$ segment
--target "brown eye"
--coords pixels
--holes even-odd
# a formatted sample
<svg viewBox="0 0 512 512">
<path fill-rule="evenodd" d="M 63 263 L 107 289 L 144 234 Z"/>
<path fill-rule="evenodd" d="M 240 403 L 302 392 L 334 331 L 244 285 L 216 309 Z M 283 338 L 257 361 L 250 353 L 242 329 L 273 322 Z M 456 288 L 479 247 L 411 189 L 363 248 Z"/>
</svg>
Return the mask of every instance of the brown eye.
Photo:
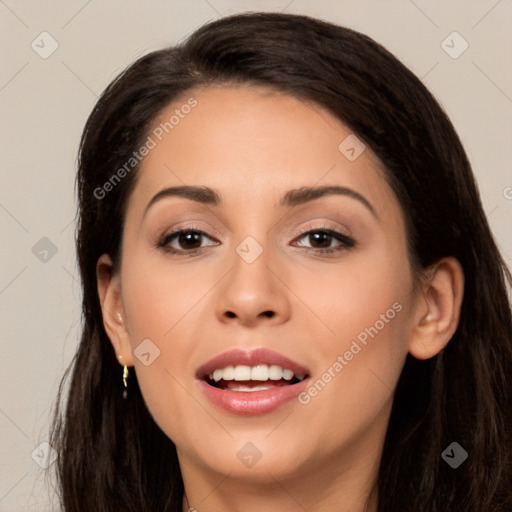
<svg viewBox="0 0 512 512">
<path fill-rule="evenodd" d="M 318 229 L 305 232 L 298 239 L 305 239 L 309 242 L 310 247 L 300 244 L 298 246 L 326 253 L 331 253 L 341 251 L 348 248 L 354 247 L 355 243 L 352 239 L 341 233 L 330 229 Z M 332 242 L 337 242 L 337 245 L 331 246 Z"/>
<path fill-rule="evenodd" d="M 191 254 L 200 251 L 206 247 L 206 246 L 202 244 L 205 238 L 212 240 L 206 233 L 200 230 L 187 228 L 189 229 L 180 229 L 163 236 L 161 240 L 158 244 L 158 246 L 171 253 Z"/>
<path fill-rule="evenodd" d="M 329 248 L 333 240 L 333 236 L 325 232 L 313 232 L 308 234 L 308 240 L 314 248 Z"/>
<path fill-rule="evenodd" d="M 201 240 L 202 234 L 197 232 L 190 231 L 188 232 L 182 232 L 177 235 L 177 241 L 178 245 L 182 248 L 189 249 L 193 249 L 201 247 Z"/>
</svg>

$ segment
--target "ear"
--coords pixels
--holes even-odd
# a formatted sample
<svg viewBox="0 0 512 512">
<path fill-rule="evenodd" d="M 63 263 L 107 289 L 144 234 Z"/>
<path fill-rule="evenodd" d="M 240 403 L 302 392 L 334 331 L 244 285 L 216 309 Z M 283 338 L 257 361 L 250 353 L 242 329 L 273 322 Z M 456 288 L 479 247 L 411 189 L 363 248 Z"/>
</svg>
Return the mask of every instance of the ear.
<svg viewBox="0 0 512 512">
<path fill-rule="evenodd" d="M 120 277 L 119 273 L 114 274 L 112 260 L 108 254 L 104 254 L 98 259 L 96 267 L 97 285 L 103 320 L 103 325 L 116 353 L 119 363 L 123 366 L 134 366 L 133 355 L 131 348 L 122 301 L 120 283 Z"/>
<path fill-rule="evenodd" d="M 460 311 L 464 290 L 464 273 L 461 265 L 458 260 L 452 257 L 446 257 L 435 263 L 428 271 L 428 278 L 424 281 L 421 295 L 416 310 L 412 334 L 409 344 L 409 353 L 417 359 L 428 359 L 438 354 L 447 345 L 457 328 L 460 317 Z"/>
</svg>

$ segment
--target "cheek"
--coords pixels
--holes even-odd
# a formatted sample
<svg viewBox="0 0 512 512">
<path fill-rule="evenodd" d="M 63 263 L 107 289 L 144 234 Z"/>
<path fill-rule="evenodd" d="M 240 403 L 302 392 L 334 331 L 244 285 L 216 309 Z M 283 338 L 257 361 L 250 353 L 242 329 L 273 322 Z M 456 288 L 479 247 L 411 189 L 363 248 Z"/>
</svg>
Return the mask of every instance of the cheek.
<svg viewBox="0 0 512 512">
<path fill-rule="evenodd" d="M 349 350 L 352 341 L 356 339 L 369 347 L 369 340 L 389 337 L 397 340 L 389 346 L 374 343 L 373 349 L 384 351 L 388 348 L 403 346 L 399 334 L 404 332 L 405 324 L 401 321 L 408 317 L 407 308 L 412 297 L 412 283 L 407 256 L 396 250 L 384 246 L 352 255 L 335 266 L 317 266 L 304 274 L 310 274 L 306 281 L 298 279 L 293 290 L 298 290 L 316 315 L 310 315 L 310 329 L 315 329 L 315 348 L 328 355 Z"/>
<path fill-rule="evenodd" d="M 298 399 L 304 410 L 302 414 L 308 420 L 304 425 L 312 435 L 318 431 L 322 431 L 322 447 L 328 450 L 335 447 L 357 445 L 357 440 L 367 432 L 375 427 L 385 430 L 395 388 L 402 369 L 407 351 L 401 348 L 404 344 L 402 331 L 403 323 L 400 317 L 403 310 L 380 329 L 381 324 L 375 321 L 370 325 L 356 330 L 359 334 L 340 339 L 339 344 L 324 355 L 326 363 L 312 380 L 310 385 Z"/>
<path fill-rule="evenodd" d="M 317 342 L 315 346 L 315 378 L 300 400 L 317 426 L 322 426 L 326 437 L 333 442 L 341 436 L 347 439 L 356 436 L 373 422 L 391 402 L 392 396 L 407 354 L 411 305 L 411 281 L 407 259 L 399 254 L 375 252 L 371 264 L 358 260 L 357 264 L 343 268 L 337 280 L 330 279 L 329 292 L 316 295 L 317 307 L 323 314 L 322 318 L 332 332 L 326 336 L 324 330 L 317 329 Z"/>
<path fill-rule="evenodd" d="M 212 315 L 211 303 L 205 300 L 218 278 L 211 270 L 193 271 L 170 265 L 162 257 L 148 265 L 141 263 L 148 260 L 148 254 L 138 255 L 135 249 L 123 260 L 122 277 L 122 296 L 138 382 L 148 408 L 160 428 L 172 439 L 180 429 L 179 425 L 187 424 L 195 403 L 191 396 L 189 387 L 194 371 L 191 363 L 197 350 L 197 340 L 205 338 L 204 327 L 205 314 Z"/>
<path fill-rule="evenodd" d="M 136 250 L 124 260 L 122 274 L 122 288 L 123 302 L 126 315 L 129 320 L 128 327 L 133 344 L 141 337 L 154 339 L 163 342 L 171 337 L 178 327 L 189 322 L 189 315 L 204 298 L 215 281 L 208 270 L 203 271 L 184 265 L 172 265 L 163 256 L 153 257 L 142 250 L 138 255 Z"/>
</svg>

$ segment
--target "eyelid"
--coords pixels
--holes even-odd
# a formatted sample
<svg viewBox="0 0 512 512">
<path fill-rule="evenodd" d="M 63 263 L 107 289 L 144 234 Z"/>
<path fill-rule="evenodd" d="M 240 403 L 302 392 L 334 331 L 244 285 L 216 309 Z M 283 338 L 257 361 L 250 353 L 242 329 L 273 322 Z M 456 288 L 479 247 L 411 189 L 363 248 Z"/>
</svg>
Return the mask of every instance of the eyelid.
<svg viewBox="0 0 512 512">
<path fill-rule="evenodd" d="M 322 230 L 332 231 L 351 239 L 353 238 L 352 232 L 348 228 L 344 227 L 340 227 L 328 221 L 324 220 L 319 220 L 317 221 L 310 221 L 306 226 L 300 227 L 297 231 L 296 237 L 300 236 L 312 231 L 324 231 Z"/>
<path fill-rule="evenodd" d="M 212 235 L 209 234 L 205 229 L 198 225 L 193 223 L 187 223 L 183 225 L 178 225 L 167 230 L 158 238 L 161 242 L 165 240 L 182 232 L 191 231 L 199 233 L 204 236 L 208 238 L 212 239 Z M 217 236 L 221 236 L 214 228 L 210 228 L 215 232 Z"/>
<path fill-rule="evenodd" d="M 294 241 L 303 238 L 309 234 L 319 232 L 327 233 L 331 237 L 338 241 L 340 245 L 334 248 L 314 249 L 310 249 L 314 252 L 316 252 L 321 255 L 326 255 L 329 253 L 336 253 L 348 249 L 356 247 L 358 244 L 349 230 L 341 229 L 324 221 L 323 225 L 312 225 L 300 228 L 297 236 L 295 236 Z"/>
<path fill-rule="evenodd" d="M 293 242 L 313 232 L 327 232 L 332 237 L 336 239 L 340 242 L 341 246 L 350 247 L 357 245 L 348 229 L 341 229 L 324 220 L 321 225 L 315 225 L 315 221 L 310 221 L 310 224 L 299 228 L 292 240 Z M 212 236 L 198 225 L 193 222 L 189 222 L 183 225 L 179 224 L 165 232 L 159 239 L 157 245 L 161 248 L 168 246 L 170 239 L 175 237 L 181 233 L 189 231 L 197 233 L 216 242 L 220 242 L 212 237 Z M 206 246 L 188 250 L 184 250 L 169 248 L 167 249 L 174 254 L 193 255 L 205 249 L 210 246 L 219 245 L 214 243 Z M 337 249 L 316 249 L 312 248 L 311 251 L 326 254 L 330 252 L 337 252 Z M 211 229 L 216 233 L 218 233 L 216 229 Z"/>
<path fill-rule="evenodd" d="M 207 232 L 213 232 L 215 236 L 219 237 L 219 238 L 223 236 L 219 231 L 209 224 L 205 227 L 200 225 L 194 221 L 183 221 L 185 222 L 176 224 L 165 230 L 161 238 L 183 231 L 196 231 L 201 233 L 211 238 L 212 235 Z"/>
<path fill-rule="evenodd" d="M 163 235 L 160 238 L 162 239 L 182 231 L 196 231 L 206 236 L 211 237 L 203 228 L 192 221 L 181 225 L 179 224 L 165 231 Z M 305 234 L 311 231 L 320 230 L 330 230 L 339 232 L 340 228 L 334 225 L 329 225 L 326 221 L 322 221 L 322 225 L 309 224 L 298 229 L 293 238 Z M 341 234 L 347 237 L 352 237 L 350 230 L 343 228 Z M 209 228 L 214 232 L 216 236 L 221 237 L 223 235 L 214 228 L 210 226 Z"/>
</svg>

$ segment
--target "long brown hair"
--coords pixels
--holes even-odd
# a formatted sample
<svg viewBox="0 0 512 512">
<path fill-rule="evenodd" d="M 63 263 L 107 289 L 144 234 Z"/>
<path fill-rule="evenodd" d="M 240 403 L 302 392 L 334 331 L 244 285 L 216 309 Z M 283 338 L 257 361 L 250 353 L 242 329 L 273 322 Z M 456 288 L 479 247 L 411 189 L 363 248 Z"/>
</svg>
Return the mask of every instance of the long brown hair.
<svg viewBox="0 0 512 512">
<path fill-rule="evenodd" d="M 107 87 L 91 113 L 81 139 L 77 185 L 79 205 L 76 244 L 83 291 L 83 331 L 78 351 L 61 384 L 50 442 L 58 452 L 57 471 L 63 508 L 67 512 L 144 512 L 181 512 L 183 485 L 174 443 L 160 430 L 148 412 L 133 372 L 127 401 L 122 398 L 121 370 L 103 326 L 96 282 L 96 263 L 100 255 L 108 252 L 118 266 L 126 201 L 136 181 L 137 167 L 100 200 L 95 193 L 122 166 L 147 137 L 150 124 L 165 107 L 194 87 L 215 84 L 263 85 L 329 109 L 377 154 L 406 216 L 409 257 L 417 273 L 444 256 L 457 257 L 465 272 L 465 293 L 458 329 L 444 351 L 425 362 L 408 357 L 397 387 L 375 491 L 379 512 L 494 512 L 512 510 L 512 316 L 506 288 L 512 280 L 491 234 L 468 160 L 454 128 L 438 103 L 416 76 L 380 45 L 360 32 L 308 17 L 273 13 L 251 13 L 227 17 L 201 27 L 181 45 L 150 53 L 136 61 Z M 440 455 L 454 440 L 468 452 L 468 460 L 453 470 Z M 70 377 L 67 400 L 62 399 L 66 376 Z"/>
</svg>

